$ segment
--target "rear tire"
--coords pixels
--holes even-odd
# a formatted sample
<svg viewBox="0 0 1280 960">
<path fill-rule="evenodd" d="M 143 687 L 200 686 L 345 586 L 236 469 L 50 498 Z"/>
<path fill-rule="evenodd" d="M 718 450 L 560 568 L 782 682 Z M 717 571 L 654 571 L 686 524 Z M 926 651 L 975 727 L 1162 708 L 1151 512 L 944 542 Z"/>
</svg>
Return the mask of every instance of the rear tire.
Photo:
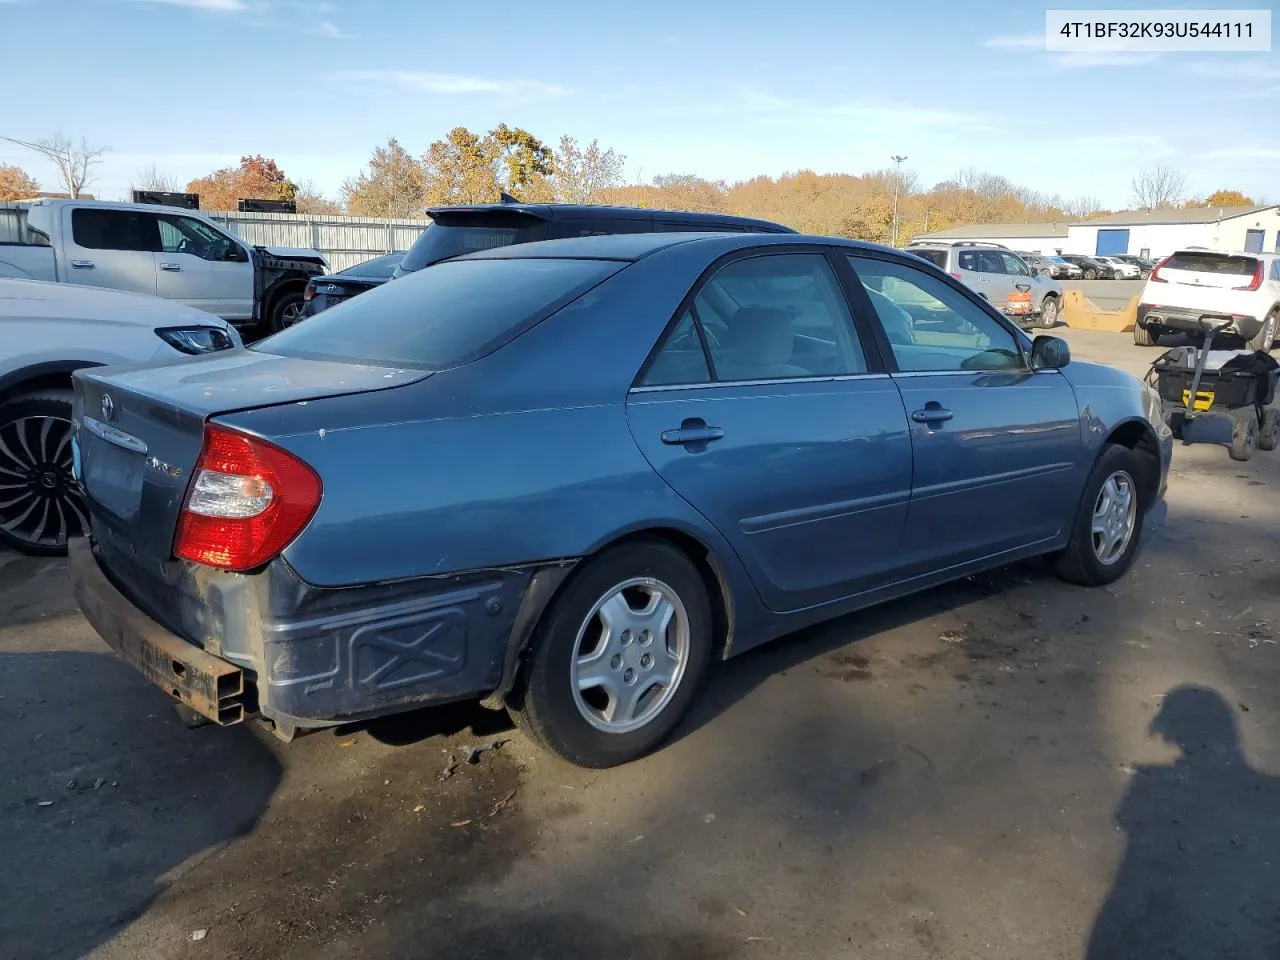
<svg viewBox="0 0 1280 960">
<path fill-rule="evenodd" d="M 1248 349 L 1270 353 L 1276 338 L 1277 328 L 1280 323 L 1280 310 L 1273 309 L 1264 320 L 1262 327 L 1256 335 L 1248 341 Z"/>
<path fill-rule="evenodd" d="M 47 389 L 29 393 L 0 405 L 0 542 L 28 555 L 57 556 L 66 554 L 68 540 L 88 533 L 88 516 L 84 500 L 72 475 L 71 431 L 72 397 L 71 389 Z"/>
<path fill-rule="evenodd" d="M 622 544 L 583 562 L 541 618 L 531 639 L 517 686 L 507 705 L 516 723 L 535 743 L 575 765 L 600 769 L 628 762 L 649 753 L 669 737 L 692 704 L 706 676 L 714 645 L 712 612 L 700 572 L 684 553 L 664 542 L 648 539 Z M 645 630 L 644 611 L 662 604 L 671 610 L 664 629 Z M 665 673 L 671 682 L 659 683 L 658 673 Z"/>
<path fill-rule="evenodd" d="M 1067 547 L 1054 559 L 1054 569 L 1058 576 L 1069 582 L 1087 586 L 1099 586 L 1114 582 L 1130 568 L 1139 547 L 1144 520 L 1148 507 L 1145 478 L 1150 467 L 1136 451 L 1116 444 L 1107 444 L 1085 484 Z"/>
<path fill-rule="evenodd" d="M 1159 332 L 1136 322 L 1134 329 L 1133 337 L 1135 345 L 1142 346 L 1154 346 L 1159 338 Z"/>
<path fill-rule="evenodd" d="M 1039 325 L 1044 328 L 1049 329 L 1056 327 L 1058 323 L 1060 313 L 1058 300 L 1057 296 L 1049 295 L 1042 300 L 1041 307 L 1041 316 Z"/>
<path fill-rule="evenodd" d="M 1265 451 L 1274 451 L 1280 444 L 1280 409 L 1274 408 L 1268 408 L 1264 413 L 1258 439 L 1258 449 Z"/>
<path fill-rule="evenodd" d="M 1236 420 L 1233 426 L 1231 443 L 1229 447 L 1229 454 L 1232 460 L 1243 462 L 1249 460 L 1259 443 L 1259 432 L 1257 420 L 1250 409 L 1248 415 Z"/>
</svg>

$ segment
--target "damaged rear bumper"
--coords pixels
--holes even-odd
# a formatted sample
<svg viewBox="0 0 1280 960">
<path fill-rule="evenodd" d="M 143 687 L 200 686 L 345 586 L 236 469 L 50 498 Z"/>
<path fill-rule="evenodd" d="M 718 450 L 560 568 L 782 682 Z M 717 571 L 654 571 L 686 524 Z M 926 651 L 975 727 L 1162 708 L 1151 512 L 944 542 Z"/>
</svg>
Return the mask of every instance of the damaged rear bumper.
<svg viewBox="0 0 1280 960">
<path fill-rule="evenodd" d="M 551 591 L 573 566 L 571 562 L 523 568 L 486 570 L 393 583 L 319 589 L 301 581 L 282 559 L 253 574 L 232 574 L 185 562 L 143 563 L 95 524 L 95 544 L 86 539 L 72 544 L 70 571 L 76 596 L 86 617 L 113 650 L 171 696 L 217 723 L 237 722 L 242 716 L 257 714 L 280 725 L 315 728 L 505 691 L 512 679 L 517 655 Z"/>
</svg>

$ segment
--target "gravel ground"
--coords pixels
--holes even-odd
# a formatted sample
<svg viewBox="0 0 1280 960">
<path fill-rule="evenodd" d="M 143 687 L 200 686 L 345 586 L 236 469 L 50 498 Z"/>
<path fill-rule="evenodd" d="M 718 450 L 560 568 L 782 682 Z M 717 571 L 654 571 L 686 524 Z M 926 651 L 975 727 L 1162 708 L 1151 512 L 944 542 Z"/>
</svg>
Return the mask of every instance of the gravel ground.
<svg viewBox="0 0 1280 960">
<path fill-rule="evenodd" d="M 1278 518 L 1280 455 L 1234 464 L 1222 448 L 1178 447 L 1167 504 L 1151 517 L 1135 571 L 1111 589 L 1087 591 L 1052 580 L 1037 563 L 1001 570 L 810 630 L 724 664 L 672 745 L 626 768 L 589 774 L 537 753 L 497 715 L 462 706 L 280 744 L 254 727 L 185 729 L 163 696 L 110 656 L 73 608 L 61 563 L 0 556 L 0 742 L 8 774 L 0 783 L 0 957 L 25 958 L 538 958 L 1051 958 L 1280 957 L 1280 698 Z M 1154 356 L 1120 335 L 1067 332 L 1077 356 L 1104 359 L 1140 373 Z M 461 748 L 501 740 L 468 764 Z"/>
</svg>

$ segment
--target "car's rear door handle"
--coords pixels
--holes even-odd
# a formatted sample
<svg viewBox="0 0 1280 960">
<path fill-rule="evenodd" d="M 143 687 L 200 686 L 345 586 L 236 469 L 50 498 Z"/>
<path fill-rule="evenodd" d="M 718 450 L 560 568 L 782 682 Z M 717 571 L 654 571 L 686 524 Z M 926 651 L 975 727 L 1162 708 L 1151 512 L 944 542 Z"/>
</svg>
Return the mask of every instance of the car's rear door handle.
<svg viewBox="0 0 1280 960">
<path fill-rule="evenodd" d="M 78 269 L 91 269 L 95 267 L 94 262 L 87 260 L 71 260 L 71 267 Z"/>
<path fill-rule="evenodd" d="M 181 272 L 181 266 L 177 263 L 166 262 L 158 264 L 161 270 L 172 272 Z"/>
<path fill-rule="evenodd" d="M 682 445 L 703 444 L 720 439 L 725 435 L 722 428 L 707 425 L 701 418 L 692 418 L 683 421 L 680 428 L 667 430 L 662 433 L 661 437 L 663 444 L 674 445 Z"/>
<path fill-rule="evenodd" d="M 947 421 L 953 418 L 953 412 L 943 408 L 935 402 L 931 402 L 923 409 L 912 411 L 911 418 L 914 422 L 930 424 Z"/>
</svg>

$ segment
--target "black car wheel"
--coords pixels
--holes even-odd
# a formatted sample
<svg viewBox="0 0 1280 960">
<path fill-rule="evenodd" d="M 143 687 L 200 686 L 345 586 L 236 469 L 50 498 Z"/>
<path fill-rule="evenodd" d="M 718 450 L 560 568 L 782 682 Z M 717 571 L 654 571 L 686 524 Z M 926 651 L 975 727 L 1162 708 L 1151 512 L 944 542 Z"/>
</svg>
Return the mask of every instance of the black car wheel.
<svg viewBox="0 0 1280 960">
<path fill-rule="evenodd" d="M 272 307 L 271 314 L 267 322 L 267 328 L 268 334 L 276 333 L 293 325 L 301 320 L 304 303 L 304 299 L 302 290 L 286 292 L 277 298 Z"/>
<path fill-rule="evenodd" d="M 1083 279 L 1089 280 L 1093 280 L 1097 279 L 1098 274 L 1094 269 L 1090 268 L 1084 271 L 1083 275 Z"/>
<path fill-rule="evenodd" d="M 0 542 L 27 554 L 48 556 L 65 554 L 69 539 L 87 534 L 88 514 L 79 488 L 72 474 L 71 422 L 72 406 L 70 390 L 46 390 L 35 392 L 0 405 Z"/>
<path fill-rule="evenodd" d="M 520 680 L 508 705 L 513 718 L 534 742 L 574 764 L 587 767 L 609 767 L 636 759 L 663 743 L 689 709 L 707 673 L 713 646 L 713 622 L 706 588 L 697 567 L 680 550 L 658 539 L 625 543 L 583 562 L 544 614 L 530 640 Z"/>
<path fill-rule="evenodd" d="M 1257 334 L 1248 341 L 1248 348 L 1256 351 L 1271 352 L 1280 326 L 1280 309 L 1275 309 L 1268 314 Z"/>
</svg>

